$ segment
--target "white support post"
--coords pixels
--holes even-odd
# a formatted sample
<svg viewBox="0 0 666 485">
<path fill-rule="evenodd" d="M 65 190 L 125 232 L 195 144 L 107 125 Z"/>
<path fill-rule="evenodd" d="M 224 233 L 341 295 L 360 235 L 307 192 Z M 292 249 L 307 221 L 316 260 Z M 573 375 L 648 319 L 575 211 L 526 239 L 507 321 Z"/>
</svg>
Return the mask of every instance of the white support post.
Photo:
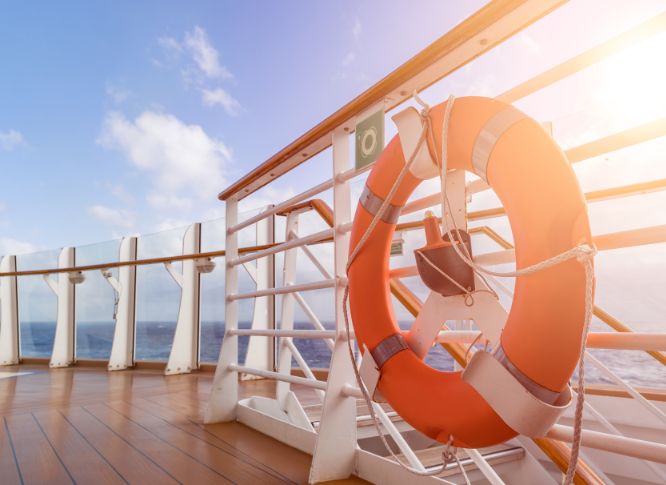
<svg viewBox="0 0 666 485">
<path fill-rule="evenodd" d="M 19 363 L 19 341 L 17 280 L 16 276 L 0 277 L 0 306 L 1 310 L 0 317 L 0 365 L 14 365 Z M 0 271 L 5 273 L 16 271 L 16 256 L 4 256 L 0 264 Z"/>
<path fill-rule="evenodd" d="M 292 330 L 294 322 L 295 299 L 293 293 L 286 293 L 282 295 L 281 306 L 280 330 Z M 283 276 L 282 287 L 292 286 L 295 282 L 298 248 L 290 248 L 285 253 L 283 267 Z M 291 373 L 292 361 L 292 353 L 288 346 L 281 340 L 278 349 L 278 372 L 287 375 Z M 288 214 L 286 222 L 286 241 L 298 238 L 298 226 L 299 212 L 293 211 Z M 288 395 L 290 391 L 290 384 L 287 382 L 277 382 L 276 395 L 278 402 L 283 410 L 286 410 Z"/>
<path fill-rule="evenodd" d="M 81 273 L 60 273 L 57 277 L 57 282 L 46 274 L 44 279 L 57 297 L 57 315 L 55 335 L 50 365 L 53 368 L 70 366 L 75 360 L 75 284 L 84 281 Z M 75 248 L 67 247 L 62 249 L 58 259 L 58 268 L 75 267 Z"/>
<path fill-rule="evenodd" d="M 354 372 L 347 345 L 343 312 L 343 304 L 344 286 L 338 283 L 335 288 L 336 339 L 332 355 L 319 432 L 315 446 L 309 478 L 310 483 L 346 478 L 355 471 L 355 460 L 357 444 L 356 411 L 356 400 L 342 392 L 346 385 L 355 384 Z M 340 128 L 332 133 L 334 195 L 333 199 L 334 219 L 334 275 L 337 281 L 346 281 L 346 269 L 349 247 L 349 233 L 337 230 L 351 221 L 351 199 L 349 181 L 340 181 L 338 175 L 349 169 L 349 135 Z"/>
<path fill-rule="evenodd" d="M 108 367 L 108 371 L 124 370 L 134 365 L 135 317 L 136 291 L 136 266 L 121 266 L 118 271 L 118 279 L 112 276 L 110 271 L 104 270 L 102 274 L 113 288 L 115 293 L 114 317 L 115 321 L 114 335 Z M 119 261 L 135 261 L 137 257 L 137 237 L 126 237 L 121 240 L 119 251 Z"/>
<path fill-rule="evenodd" d="M 245 361 L 245 366 L 265 370 L 273 370 L 274 364 L 274 338 L 264 337 L 254 337 L 249 340 L 247 355 Z M 275 295 L 269 295 L 255 298 L 252 325 L 252 330 L 275 329 Z M 273 254 L 256 260 L 256 266 L 254 278 L 257 291 L 274 288 L 274 266 L 275 258 Z M 256 245 L 265 245 L 274 243 L 274 214 L 256 223 Z"/>
<path fill-rule="evenodd" d="M 178 273 L 173 267 L 171 263 L 165 263 L 165 267 L 181 288 L 181 298 L 176 328 L 168 361 L 165 371 L 165 375 L 170 375 L 190 373 L 192 369 L 198 369 L 199 362 L 200 284 L 200 273 L 197 266 L 197 260 L 190 259 L 182 261 L 182 272 Z M 201 223 L 193 223 L 186 231 L 183 238 L 183 254 L 195 254 L 201 251 Z"/>
<path fill-rule="evenodd" d="M 238 397 L 238 372 L 229 366 L 238 366 L 238 336 L 228 332 L 238 328 L 238 301 L 229 297 L 238 291 L 238 266 L 228 263 L 238 257 L 238 232 L 228 230 L 237 224 L 238 212 L 238 202 L 234 200 L 226 200 L 226 216 L 225 220 L 226 232 L 225 251 L 226 249 L 225 269 L 225 334 L 220 353 L 211 391 L 209 402 L 204 421 L 210 423 L 235 420 Z"/>
</svg>

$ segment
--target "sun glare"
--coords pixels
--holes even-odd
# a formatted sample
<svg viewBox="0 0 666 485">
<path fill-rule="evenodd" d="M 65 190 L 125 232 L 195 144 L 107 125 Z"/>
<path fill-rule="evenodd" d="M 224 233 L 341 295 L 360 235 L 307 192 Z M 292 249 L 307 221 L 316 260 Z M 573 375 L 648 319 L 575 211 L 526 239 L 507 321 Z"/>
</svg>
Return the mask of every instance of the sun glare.
<svg viewBox="0 0 666 485">
<path fill-rule="evenodd" d="M 662 33 L 620 52 L 611 58 L 604 64 L 603 79 L 600 84 L 599 99 L 602 103 L 607 104 L 607 111 L 623 125 L 633 125 L 659 118 L 666 115 L 666 33 Z"/>
</svg>

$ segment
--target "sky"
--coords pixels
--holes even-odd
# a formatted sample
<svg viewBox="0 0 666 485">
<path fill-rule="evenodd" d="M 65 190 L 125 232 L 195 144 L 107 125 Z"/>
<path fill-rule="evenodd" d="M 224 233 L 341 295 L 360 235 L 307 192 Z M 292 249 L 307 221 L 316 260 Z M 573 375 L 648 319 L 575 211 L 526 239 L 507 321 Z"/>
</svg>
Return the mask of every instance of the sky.
<svg viewBox="0 0 666 485">
<path fill-rule="evenodd" d="M 225 208 L 215 195 L 483 6 L 483 1 L 424 0 L 307 2 L 207 1 L 24 2 L 0 0 L 0 181 L 0 254 L 20 254 L 72 245 L 79 247 L 127 235 L 152 233 L 221 217 Z M 552 121 L 555 138 L 565 149 L 666 114 L 666 64 L 658 61 L 666 50 L 664 34 L 518 102 L 517 106 L 540 121 Z M 574 0 L 422 94 L 433 105 L 452 94 L 493 96 L 665 10 L 664 0 Z M 666 177 L 665 138 L 581 163 L 575 168 L 584 189 L 589 190 Z M 646 277 L 642 269 L 666 264 L 662 244 L 642 248 L 635 259 L 608 253 L 600 256 L 600 294 L 613 311 L 623 313 L 620 296 L 632 292 L 642 298 L 641 282 L 663 289 L 665 272 Z M 666 223 L 666 198 L 661 192 L 627 202 L 621 200 L 589 206 L 594 234 Z M 248 199 L 245 209 L 281 200 L 331 176 L 327 152 Z M 113 259 L 117 244 L 103 244 L 76 252 L 79 263 Z M 177 252 L 183 229 L 174 229 L 150 247 Z M 665 310 L 662 296 L 648 296 L 655 305 L 639 319 L 650 326 Z M 169 287 L 177 305 L 177 292 L 164 269 L 155 267 L 156 291 Z M 472 207 L 492 207 L 498 203 L 489 193 L 474 198 Z M 34 268 L 54 265 L 54 252 L 31 261 Z M 490 226 L 508 236 L 506 222 L 491 219 Z M 324 295 L 316 308 L 330 308 Z M 396 131 L 387 119 L 387 139 Z M 35 316 L 37 321 L 52 313 L 52 308 Z M 222 241 L 222 225 L 217 224 L 217 241 Z M 312 268 L 304 269 L 309 279 L 316 276 Z M 205 250 L 220 249 L 208 241 Z M 46 285 L 36 280 L 42 295 Z M 140 256 L 157 256 L 146 249 Z M 146 313 L 156 316 L 157 306 Z"/>
<path fill-rule="evenodd" d="M 3 0 L 0 21 L 0 166 L 4 183 L 0 196 L 0 254 L 23 253 L 72 245 L 84 245 L 126 235 L 144 234 L 222 216 L 223 208 L 216 194 L 480 8 L 485 2 L 478 0 L 462 2 L 434 0 L 382 2 L 378 0 L 323 2 L 290 1 L 278 2 L 176 1 L 32 3 Z M 617 32 L 664 10 L 663 0 L 643 0 L 632 2 L 573 1 L 494 52 L 453 75 L 431 98 L 437 101 L 449 93 L 492 95 Z M 574 133 L 590 134 L 590 123 L 580 113 L 579 104 L 589 107 L 590 81 L 582 78 L 561 92 L 532 103 L 535 115 L 584 123 Z M 257 199 L 256 205 L 303 188 L 301 173 L 282 179 Z M 601 105 L 625 90 L 634 80 L 613 83 L 595 103 Z M 325 178 L 329 173 L 318 165 L 306 176 Z M 558 101 L 573 94 L 575 107 Z M 563 24 L 576 35 L 560 35 Z M 623 78 L 622 65 L 610 76 Z"/>
<path fill-rule="evenodd" d="M 29 252 L 39 249 L 86 244 L 130 234 L 143 234 L 223 215 L 223 205 L 215 197 L 217 193 L 390 71 L 482 5 L 483 1 L 459 2 L 423 1 L 416 10 L 407 2 L 305 2 L 133 1 L 95 2 L 74 1 L 63 3 L 2 1 L 0 21 L 0 165 L 5 183 L 0 195 L 0 254 Z M 395 35 L 407 25 L 410 35 Z"/>
</svg>

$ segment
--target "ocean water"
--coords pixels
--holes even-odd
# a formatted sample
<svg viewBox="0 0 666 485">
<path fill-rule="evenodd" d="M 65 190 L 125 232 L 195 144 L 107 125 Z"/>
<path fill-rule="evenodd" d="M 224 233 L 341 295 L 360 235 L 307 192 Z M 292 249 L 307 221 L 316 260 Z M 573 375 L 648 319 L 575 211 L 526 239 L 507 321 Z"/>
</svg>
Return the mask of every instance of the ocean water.
<svg viewBox="0 0 666 485">
<path fill-rule="evenodd" d="M 663 366 L 644 352 L 599 350 L 593 348 L 592 353 L 617 374 L 635 386 L 666 388 L 666 373 Z M 175 330 L 175 322 L 147 321 L 138 321 L 136 327 L 136 360 L 167 361 Z M 114 331 L 114 322 L 88 323 L 78 321 L 76 335 L 77 344 L 76 349 L 77 357 L 81 359 L 109 359 Z M 21 355 L 27 357 L 50 357 L 55 331 L 55 322 L 23 322 L 20 329 L 21 343 Z M 200 348 L 200 360 L 204 363 L 216 363 L 224 335 L 224 322 L 205 321 L 201 323 Z M 331 352 L 324 340 L 319 339 L 307 340 L 294 338 L 294 343 L 310 366 L 316 368 L 324 368 L 330 365 Z M 453 371 L 455 362 L 441 346 L 435 345 L 426 358 L 426 362 L 432 367 L 443 371 Z M 587 382 L 612 384 L 612 382 L 589 364 L 586 368 Z M 247 352 L 249 337 L 239 337 L 239 362 L 244 362 Z M 297 322 L 294 326 L 298 329 L 311 329 L 309 322 Z M 239 328 L 250 328 L 251 322 L 240 322 Z M 323 325 L 329 329 L 334 329 L 334 323 L 328 322 Z M 298 364 L 293 360 L 292 364 L 295 368 Z"/>
</svg>

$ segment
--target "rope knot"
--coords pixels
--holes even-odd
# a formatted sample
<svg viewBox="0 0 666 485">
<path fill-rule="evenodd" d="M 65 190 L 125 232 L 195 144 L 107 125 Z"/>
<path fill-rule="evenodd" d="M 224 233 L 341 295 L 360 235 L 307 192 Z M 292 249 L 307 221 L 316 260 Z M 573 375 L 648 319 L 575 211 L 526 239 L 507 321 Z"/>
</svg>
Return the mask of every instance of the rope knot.
<svg viewBox="0 0 666 485">
<path fill-rule="evenodd" d="M 594 245 L 582 244 L 577 247 L 577 254 L 576 258 L 580 263 L 585 263 L 592 260 L 596 256 L 598 251 Z"/>
</svg>

